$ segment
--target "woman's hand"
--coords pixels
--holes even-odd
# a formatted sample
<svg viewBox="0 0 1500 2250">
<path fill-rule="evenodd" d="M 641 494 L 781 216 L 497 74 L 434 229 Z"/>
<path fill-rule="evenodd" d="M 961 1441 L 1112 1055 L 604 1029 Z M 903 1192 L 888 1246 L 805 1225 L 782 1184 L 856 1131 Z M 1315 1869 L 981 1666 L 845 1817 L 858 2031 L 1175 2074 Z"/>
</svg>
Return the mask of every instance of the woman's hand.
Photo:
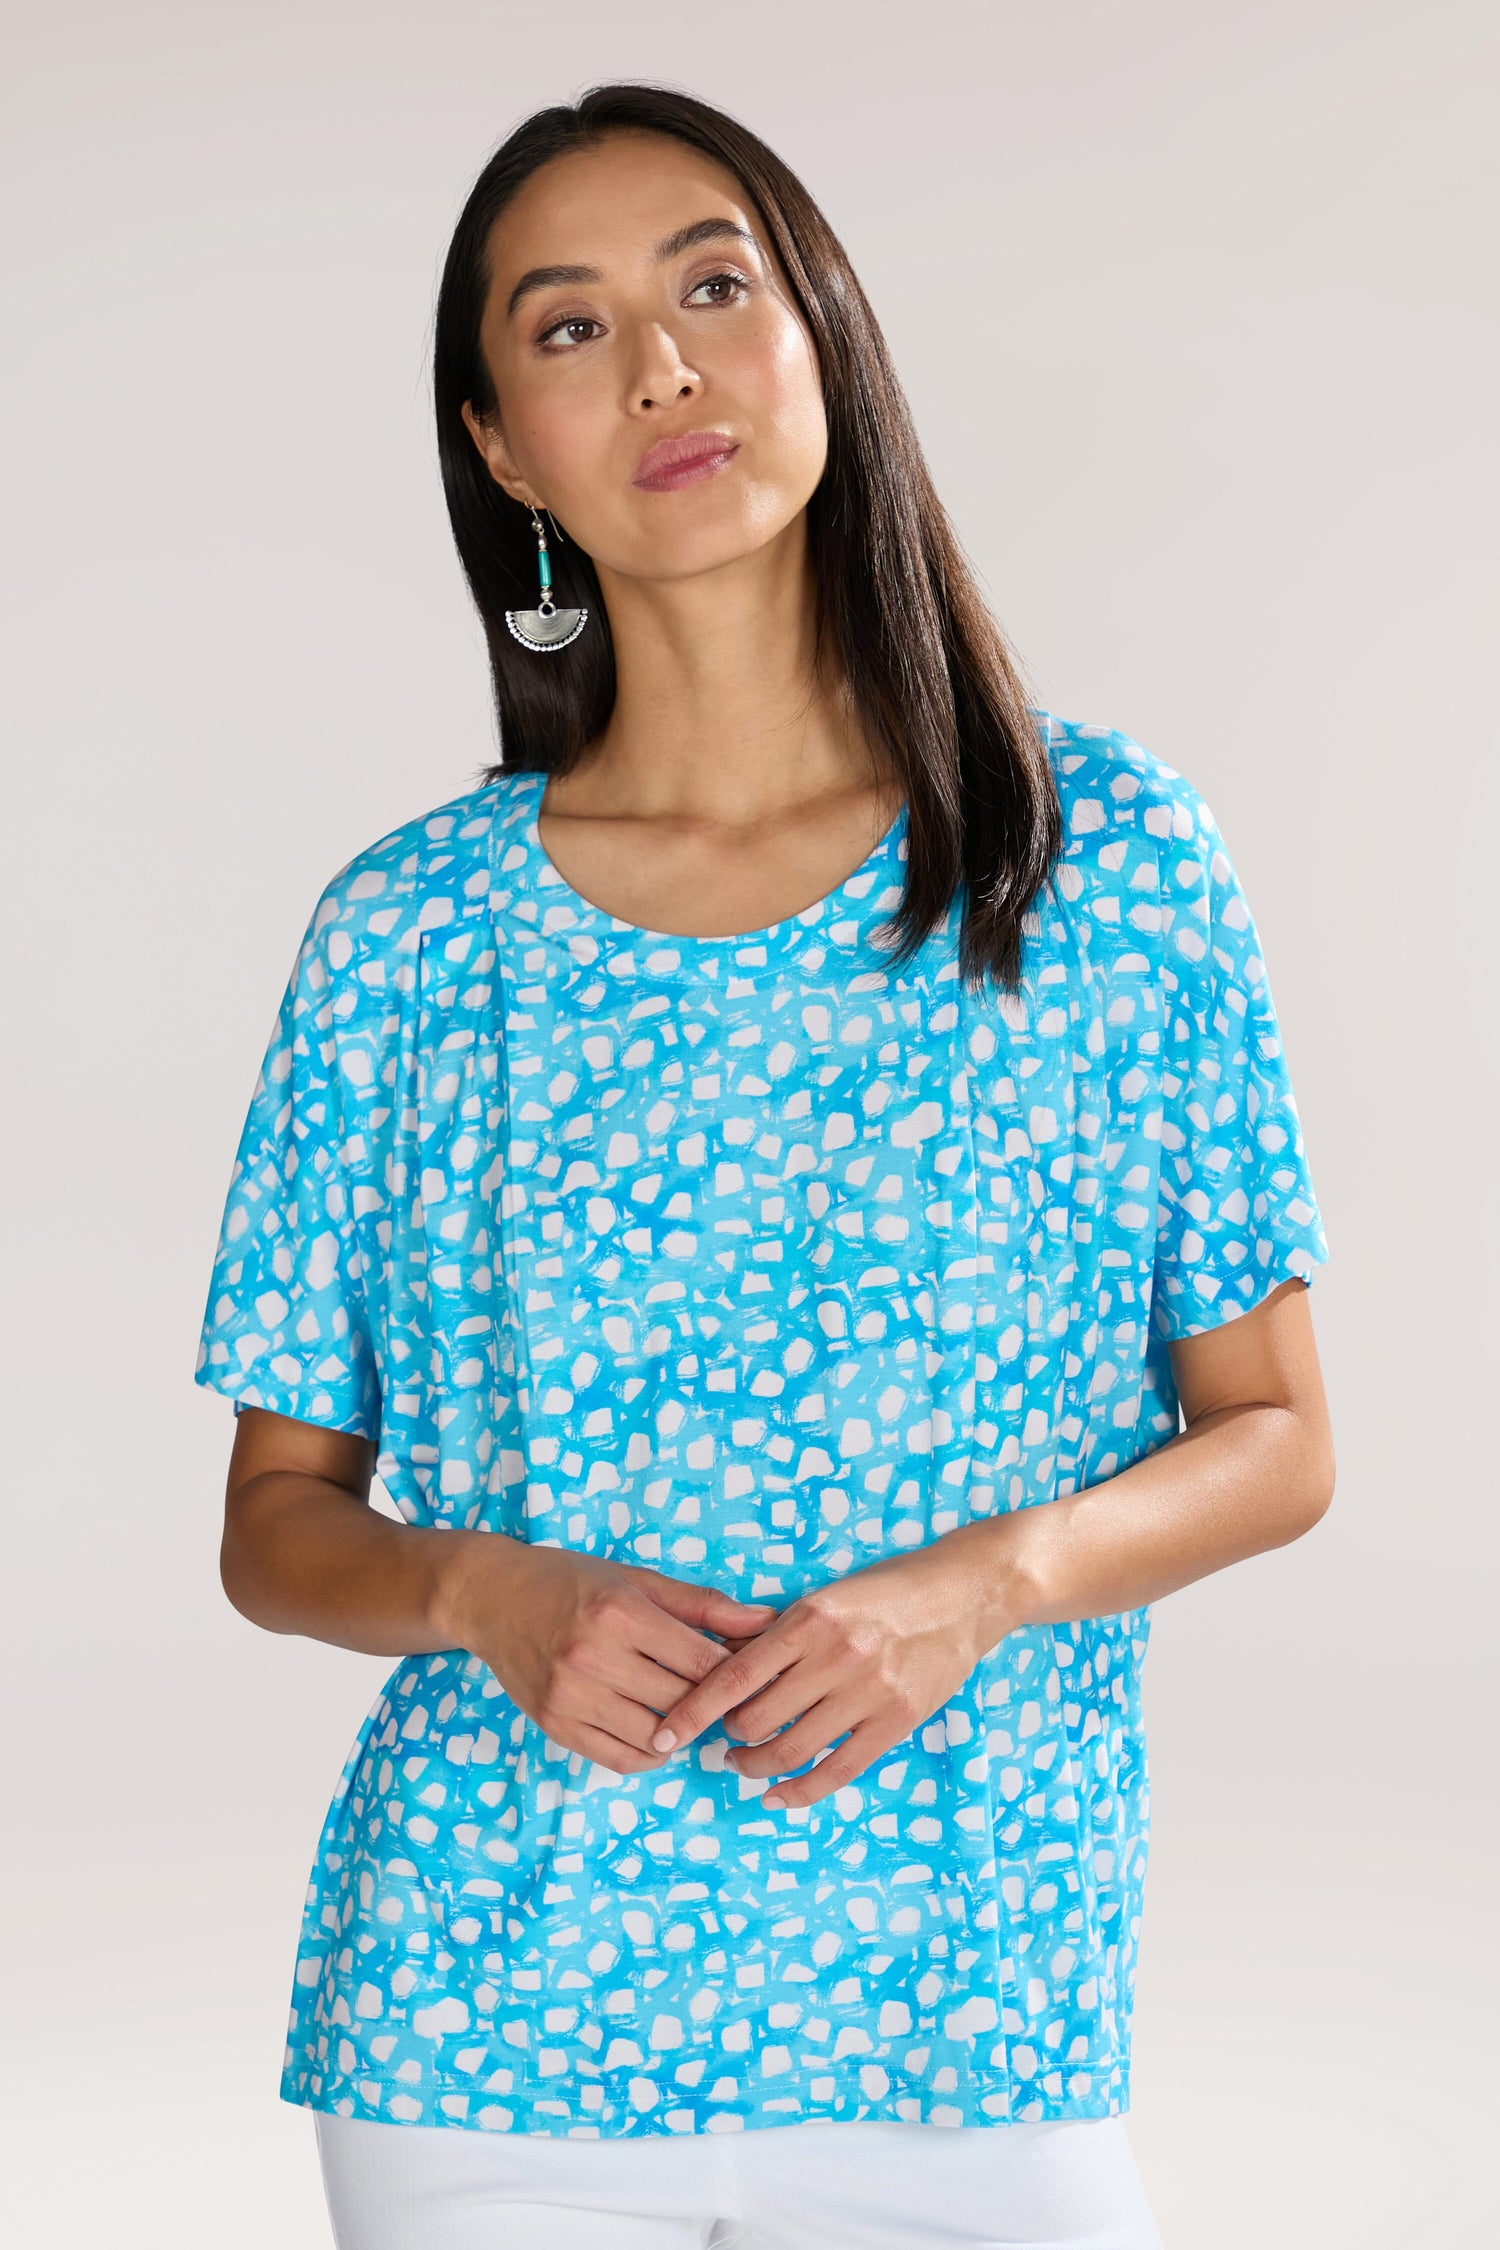
<svg viewBox="0 0 1500 2250">
<path fill-rule="evenodd" d="M 653 1769 L 666 1761 L 649 1746 L 660 1715 L 680 1697 L 685 1683 L 700 1682 L 726 1660 L 722 1646 L 707 1634 L 746 1636 L 776 1614 L 772 1604 L 748 1605 L 712 1587 L 678 1580 L 641 1566 L 489 1536 L 474 1546 L 454 1613 L 455 1642 L 486 1661 L 514 1702 L 556 1742 L 620 1773 Z"/>
<path fill-rule="evenodd" d="M 753 1746 L 729 1752 L 730 1769 L 744 1776 L 780 1774 L 830 1750 L 808 1774 L 779 1783 L 760 1800 L 771 1807 L 809 1804 L 847 1784 L 943 1705 L 1008 1628 L 1000 1623 L 996 1542 L 972 1543 L 956 1532 L 921 1549 L 885 1559 L 790 1602 L 771 1625 L 739 1641 L 665 1715 L 649 1741 L 664 1752 L 692 1739 L 716 1717 Z"/>
</svg>

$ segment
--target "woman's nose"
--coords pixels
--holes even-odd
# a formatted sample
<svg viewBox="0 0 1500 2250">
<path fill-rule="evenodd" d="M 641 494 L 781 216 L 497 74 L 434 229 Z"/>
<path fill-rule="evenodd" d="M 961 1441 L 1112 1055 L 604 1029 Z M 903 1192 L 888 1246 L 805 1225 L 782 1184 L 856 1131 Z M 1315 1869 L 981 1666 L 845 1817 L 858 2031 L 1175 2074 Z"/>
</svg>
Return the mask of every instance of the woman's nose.
<svg viewBox="0 0 1500 2250">
<path fill-rule="evenodd" d="M 636 391 L 639 407 L 656 407 L 676 402 L 695 393 L 699 386 L 700 378 L 682 359 L 674 339 L 658 324 L 653 324 L 644 334 L 639 348 L 640 354 Z"/>
</svg>

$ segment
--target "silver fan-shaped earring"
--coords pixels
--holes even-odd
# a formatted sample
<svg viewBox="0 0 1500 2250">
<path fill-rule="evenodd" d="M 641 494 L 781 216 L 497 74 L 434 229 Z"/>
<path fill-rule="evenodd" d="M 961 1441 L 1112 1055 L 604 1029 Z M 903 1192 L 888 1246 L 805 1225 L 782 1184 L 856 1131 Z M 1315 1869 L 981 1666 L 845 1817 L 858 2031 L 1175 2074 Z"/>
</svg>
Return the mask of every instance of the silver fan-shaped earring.
<svg viewBox="0 0 1500 2250">
<path fill-rule="evenodd" d="M 530 509 L 537 537 L 540 586 L 538 605 L 534 610 L 505 611 L 505 621 L 512 635 L 523 647 L 538 652 L 549 652 L 564 647 L 577 638 L 586 624 L 589 613 L 587 607 L 558 609 L 552 598 L 550 561 L 545 530 L 536 507 Z"/>
</svg>

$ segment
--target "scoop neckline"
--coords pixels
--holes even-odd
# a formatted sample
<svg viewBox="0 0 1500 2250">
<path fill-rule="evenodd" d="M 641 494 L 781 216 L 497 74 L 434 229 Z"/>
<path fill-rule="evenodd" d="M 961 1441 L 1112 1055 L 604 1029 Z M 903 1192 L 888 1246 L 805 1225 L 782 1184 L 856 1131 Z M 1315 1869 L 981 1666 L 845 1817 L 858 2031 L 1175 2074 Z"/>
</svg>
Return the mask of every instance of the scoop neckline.
<svg viewBox="0 0 1500 2250">
<path fill-rule="evenodd" d="M 539 812 L 549 774 L 545 769 L 532 769 L 533 788 L 525 812 L 523 833 L 535 872 L 544 878 L 543 894 L 550 903 L 565 905 L 575 917 L 575 924 L 606 928 L 615 939 L 702 950 L 762 946 L 782 933 L 819 924 L 854 886 L 859 889 L 850 906 L 863 905 L 872 886 L 869 880 L 896 847 L 908 821 L 909 801 L 904 797 L 895 816 L 866 857 L 822 897 L 772 923 L 748 930 L 709 936 L 676 933 L 630 923 L 590 901 L 572 886 L 550 858 L 540 837 Z"/>
</svg>

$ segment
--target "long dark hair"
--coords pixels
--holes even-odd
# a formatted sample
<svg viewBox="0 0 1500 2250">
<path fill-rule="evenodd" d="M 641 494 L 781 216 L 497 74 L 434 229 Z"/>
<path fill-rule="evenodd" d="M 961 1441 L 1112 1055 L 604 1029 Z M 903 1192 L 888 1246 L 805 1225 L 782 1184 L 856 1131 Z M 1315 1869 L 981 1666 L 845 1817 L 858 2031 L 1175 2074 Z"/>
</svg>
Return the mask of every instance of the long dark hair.
<svg viewBox="0 0 1500 2250">
<path fill-rule="evenodd" d="M 1063 837 L 1057 787 L 1013 657 L 981 594 L 931 479 L 876 317 L 833 230 L 800 179 L 759 137 L 723 111 L 677 90 L 629 81 L 591 87 L 573 106 L 548 106 L 523 121 L 490 158 L 467 197 L 444 262 L 435 315 L 434 389 L 440 465 L 454 538 L 487 638 L 502 757 L 483 781 L 521 769 L 565 770 L 605 728 L 616 697 L 613 643 L 594 565 L 573 541 L 549 542 L 558 604 L 589 606 L 589 627 L 567 650 L 539 659 L 511 640 L 503 610 L 535 606 L 537 549 L 529 511 L 493 481 L 460 413 L 466 400 L 480 417 L 498 410 L 479 335 L 491 280 L 487 251 L 494 223 L 525 180 L 550 159 L 631 129 L 672 136 L 714 159 L 738 180 L 767 232 L 816 347 L 828 429 L 828 463 L 808 506 L 809 549 L 817 592 L 816 651 L 846 680 L 866 735 L 885 749 L 906 794 L 909 852 L 902 904 L 887 926 L 893 967 L 910 958 L 964 885 L 959 974 L 977 985 L 987 969 L 1012 993 L 1020 983 L 1024 915 L 1050 874 Z"/>
</svg>

